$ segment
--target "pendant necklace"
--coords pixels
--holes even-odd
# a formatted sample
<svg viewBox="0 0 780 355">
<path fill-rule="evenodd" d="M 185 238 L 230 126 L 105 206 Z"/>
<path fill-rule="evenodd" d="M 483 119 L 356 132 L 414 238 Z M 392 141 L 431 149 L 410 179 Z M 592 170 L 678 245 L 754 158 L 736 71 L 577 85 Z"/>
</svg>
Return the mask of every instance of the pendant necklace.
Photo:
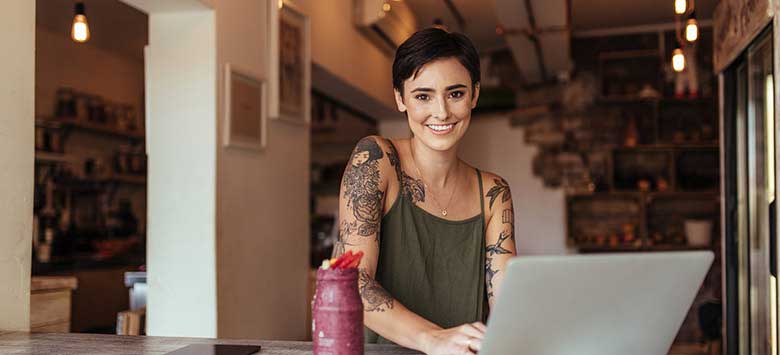
<svg viewBox="0 0 780 355">
<path fill-rule="evenodd" d="M 457 186 L 459 174 L 456 173 L 455 180 L 455 184 L 450 195 L 449 200 L 447 204 L 443 209 L 436 198 L 432 192 L 430 195 L 433 199 L 436 206 L 439 209 L 442 216 L 447 216 L 448 212 L 447 209 L 452 201 Z M 424 187 L 429 191 L 433 192 L 432 191 L 427 184 L 417 165 L 413 147 L 413 145 L 410 140 L 410 150 L 412 157 L 413 163 L 416 171 L 422 182 Z"/>
</svg>

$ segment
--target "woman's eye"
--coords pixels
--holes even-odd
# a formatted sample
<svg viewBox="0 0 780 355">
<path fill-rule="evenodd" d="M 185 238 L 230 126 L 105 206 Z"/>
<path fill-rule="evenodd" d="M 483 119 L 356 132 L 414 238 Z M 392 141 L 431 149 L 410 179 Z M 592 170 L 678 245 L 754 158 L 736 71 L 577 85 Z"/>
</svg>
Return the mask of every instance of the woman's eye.
<svg viewBox="0 0 780 355">
<path fill-rule="evenodd" d="M 416 99 L 422 101 L 427 101 L 429 98 L 429 96 L 425 94 L 420 94 L 415 96 Z"/>
<path fill-rule="evenodd" d="M 455 91 L 449 94 L 453 98 L 460 98 L 464 96 L 464 93 L 461 91 Z"/>
</svg>

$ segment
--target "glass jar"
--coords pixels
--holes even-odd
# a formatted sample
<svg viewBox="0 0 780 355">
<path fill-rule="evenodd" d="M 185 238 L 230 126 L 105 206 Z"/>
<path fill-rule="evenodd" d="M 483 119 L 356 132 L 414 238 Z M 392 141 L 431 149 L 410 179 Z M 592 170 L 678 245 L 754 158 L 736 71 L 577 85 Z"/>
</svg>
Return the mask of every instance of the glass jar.
<svg viewBox="0 0 780 355">
<path fill-rule="evenodd" d="M 363 304 L 358 289 L 358 271 L 355 267 L 346 269 L 318 269 L 316 292 L 312 304 L 312 327 L 313 349 L 314 354 L 341 354 L 345 355 L 356 354 L 363 354 L 364 346 Z"/>
</svg>

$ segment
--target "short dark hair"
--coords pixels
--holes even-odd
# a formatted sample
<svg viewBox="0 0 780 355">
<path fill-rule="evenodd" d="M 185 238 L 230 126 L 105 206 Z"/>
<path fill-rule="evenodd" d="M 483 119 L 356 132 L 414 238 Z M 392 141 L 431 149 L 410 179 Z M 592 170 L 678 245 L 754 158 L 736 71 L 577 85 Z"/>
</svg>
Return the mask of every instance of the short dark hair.
<svg viewBox="0 0 780 355">
<path fill-rule="evenodd" d="M 476 83 L 480 82 L 480 67 L 478 51 L 468 37 L 460 33 L 450 32 L 435 27 L 431 27 L 416 32 L 400 45 L 396 51 L 392 69 L 393 87 L 403 94 L 403 84 L 405 80 L 416 75 L 425 64 L 442 58 L 455 58 L 466 68 L 470 75 L 473 88 Z"/>
</svg>

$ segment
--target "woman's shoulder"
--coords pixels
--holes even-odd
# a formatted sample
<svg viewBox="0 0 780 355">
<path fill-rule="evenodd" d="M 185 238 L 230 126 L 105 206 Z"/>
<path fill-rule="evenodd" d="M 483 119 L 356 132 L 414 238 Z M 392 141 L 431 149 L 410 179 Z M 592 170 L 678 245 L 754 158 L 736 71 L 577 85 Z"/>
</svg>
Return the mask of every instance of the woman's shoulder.
<svg viewBox="0 0 780 355">
<path fill-rule="evenodd" d="M 370 135 L 362 138 L 357 142 L 351 156 L 351 164 L 356 167 L 375 161 L 374 169 L 376 169 L 381 177 L 385 178 L 389 174 L 393 174 L 400 165 L 399 154 L 394 143 L 398 141 L 378 135 Z"/>
<path fill-rule="evenodd" d="M 483 197 L 486 203 L 486 207 L 488 207 L 491 211 L 494 205 L 500 205 L 501 203 L 510 202 L 512 198 L 509 184 L 503 177 L 493 172 L 480 170 L 483 188 Z"/>
</svg>

